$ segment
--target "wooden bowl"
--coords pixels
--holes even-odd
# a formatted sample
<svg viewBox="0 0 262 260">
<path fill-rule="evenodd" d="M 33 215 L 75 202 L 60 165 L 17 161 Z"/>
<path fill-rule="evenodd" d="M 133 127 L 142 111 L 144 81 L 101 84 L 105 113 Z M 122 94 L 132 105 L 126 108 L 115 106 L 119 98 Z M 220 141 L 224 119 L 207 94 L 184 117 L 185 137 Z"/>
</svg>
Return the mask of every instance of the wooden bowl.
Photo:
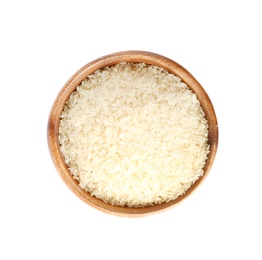
<svg viewBox="0 0 262 260">
<path fill-rule="evenodd" d="M 120 216 L 133 217 L 143 216 L 154 213 L 160 212 L 176 205 L 190 195 L 206 177 L 210 170 L 214 161 L 217 149 L 218 141 L 218 127 L 217 120 L 213 106 L 207 94 L 203 88 L 198 82 L 187 70 L 177 63 L 170 59 L 157 54 L 143 51 L 126 51 L 108 55 L 95 60 L 87 64 L 74 74 L 67 82 L 61 90 L 56 99 L 51 109 L 48 124 L 48 131 L 47 133 L 49 149 L 51 157 L 58 172 L 65 183 L 79 198 L 89 205 L 104 212 L 111 214 Z M 114 65 L 121 62 L 133 62 L 137 63 L 141 62 L 161 67 L 179 77 L 196 94 L 206 115 L 209 127 L 209 137 L 210 152 L 204 168 L 204 174 L 189 188 L 185 194 L 172 201 L 158 205 L 139 208 L 134 208 L 115 206 L 108 204 L 97 198 L 91 195 L 80 187 L 78 182 L 73 177 L 70 173 L 62 155 L 60 151 L 60 144 L 58 139 L 60 116 L 64 106 L 70 95 L 82 81 L 95 71 L 104 67 Z"/>
</svg>

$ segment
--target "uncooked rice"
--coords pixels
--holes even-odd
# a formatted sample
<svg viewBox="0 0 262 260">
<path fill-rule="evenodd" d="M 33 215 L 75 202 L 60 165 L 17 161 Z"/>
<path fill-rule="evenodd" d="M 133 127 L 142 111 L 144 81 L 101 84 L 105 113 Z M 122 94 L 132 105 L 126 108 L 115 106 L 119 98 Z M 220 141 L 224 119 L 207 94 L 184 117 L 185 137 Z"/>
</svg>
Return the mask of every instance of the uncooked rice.
<svg viewBox="0 0 262 260">
<path fill-rule="evenodd" d="M 94 72 L 78 86 L 66 103 L 61 115 L 59 131 L 59 137 L 62 153 L 70 172 L 79 183 L 80 187 L 106 202 L 115 205 L 131 207 L 142 207 L 170 201 L 185 193 L 192 185 L 198 179 L 203 175 L 203 171 L 209 151 L 208 138 L 208 124 L 201 106 L 196 96 L 180 78 L 159 67 L 142 63 L 127 63 L 123 62 Z"/>
</svg>

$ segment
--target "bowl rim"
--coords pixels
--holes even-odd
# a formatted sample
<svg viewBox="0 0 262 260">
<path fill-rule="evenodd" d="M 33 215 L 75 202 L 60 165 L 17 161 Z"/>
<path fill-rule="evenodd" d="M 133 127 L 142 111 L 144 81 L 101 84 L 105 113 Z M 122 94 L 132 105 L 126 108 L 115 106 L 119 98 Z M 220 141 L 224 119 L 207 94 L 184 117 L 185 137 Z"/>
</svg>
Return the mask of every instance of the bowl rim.
<svg viewBox="0 0 262 260">
<path fill-rule="evenodd" d="M 136 50 L 117 52 L 101 57 L 90 62 L 85 65 L 72 75 L 59 92 L 51 108 L 48 120 L 47 131 L 47 137 L 49 152 L 56 169 L 63 181 L 74 194 L 83 201 L 94 208 L 109 214 L 125 217 L 139 217 L 162 212 L 173 207 L 189 196 L 203 181 L 207 176 L 211 169 L 214 162 L 217 151 L 218 143 L 218 124 L 216 114 L 212 103 L 207 93 L 197 80 L 182 66 L 176 62 L 166 57 L 156 53 Z M 81 81 L 94 72 L 105 67 L 114 65 L 121 62 L 131 62 L 138 63 L 142 62 L 160 67 L 179 77 L 196 95 L 205 113 L 209 128 L 209 138 L 210 151 L 204 169 L 204 173 L 185 193 L 174 200 L 157 205 L 138 208 L 122 207 L 109 204 L 93 196 L 88 192 L 80 188 L 79 184 L 70 173 L 65 162 L 62 154 L 60 150 L 59 135 L 59 125 L 61 113 L 66 102 L 71 94 L 81 82 Z"/>
</svg>

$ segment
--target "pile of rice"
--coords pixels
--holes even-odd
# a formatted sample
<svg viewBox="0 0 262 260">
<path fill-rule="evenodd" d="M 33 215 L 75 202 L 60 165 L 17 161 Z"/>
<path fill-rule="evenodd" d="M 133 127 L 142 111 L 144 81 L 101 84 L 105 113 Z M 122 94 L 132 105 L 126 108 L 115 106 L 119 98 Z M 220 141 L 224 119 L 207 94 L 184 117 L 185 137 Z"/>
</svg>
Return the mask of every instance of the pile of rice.
<svg viewBox="0 0 262 260">
<path fill-rule="evenodd" d="M 59 137 L 62 153 L 70 171 L 81 187 L 95 196 L 110 204 L 131 207 L 141 207 L 158 204 L 172 200 L 185 193 L 199 177 L 203 175 L 203 171 L 209 151 L 208 138 L 208 125 L 205 115 L 195 94 L 179 78 L 159 67 L 142 63 L 119 63 L 119 64 L 96 71 L 80 84 L 72 94 L 66 103 L 60 119 Z"/>
</svg>

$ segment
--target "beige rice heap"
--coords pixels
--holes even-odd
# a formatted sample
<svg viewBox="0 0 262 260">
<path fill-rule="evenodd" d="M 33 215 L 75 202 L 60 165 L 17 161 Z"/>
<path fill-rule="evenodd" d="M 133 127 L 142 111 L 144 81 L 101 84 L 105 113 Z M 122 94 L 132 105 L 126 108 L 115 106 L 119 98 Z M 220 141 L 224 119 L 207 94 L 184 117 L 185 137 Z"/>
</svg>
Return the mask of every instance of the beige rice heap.
<svg viewBox="0 0 262 260">
<path fill-rule="evenodd" d="M 209 151 L 208 138 L 208 125 L 204 113 L 196 96 L 181 79 L 161 68 L 141 63 L 121 63 L 95 72 L 82 82 L 72 94 L 67 102 L 61 115 L 59 135 L 62 153 L 71 173 L 79 182 L 81 187 L 102 200 L 113 205 L 133 207 L 141 207 L 158 204 L 172 200 L 183 194 L 202 174 Z"/>
</svg>

